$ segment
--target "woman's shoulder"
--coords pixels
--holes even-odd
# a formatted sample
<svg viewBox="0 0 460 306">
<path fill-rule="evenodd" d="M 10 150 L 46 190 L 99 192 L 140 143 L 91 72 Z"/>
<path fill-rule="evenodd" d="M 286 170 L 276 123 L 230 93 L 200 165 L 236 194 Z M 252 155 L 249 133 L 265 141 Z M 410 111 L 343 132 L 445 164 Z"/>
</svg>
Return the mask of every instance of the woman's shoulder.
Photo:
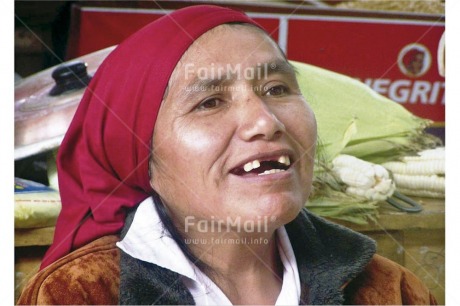
<svg viewBox="0 0 460 306">
<path fill-rule="evenodd" d="M 344 290 L 346 302 L 350 304 L 360 305 L 381 304 L 408 305 L 433 305 L 437 304 L 435 299 L 431 294 L 426 286 L 422 283 L 420 279 L 407 269 L 396 263 L 386 258 L 379 255 L 374 255 L 372 259 L 363 271 L 346 286 Z"/>
<path fill-rule="evenodd" d="M 298 262 L 300 278 L 309 286 L 313 285 L 309 281 L 313 276 L 316 281 L 322 276 L 326 276 L 326 279 L 322 279 L 322 287 L 336 286 L 343 290 L 345 304 L 364 305 L 381 305 L 385 304 L 400 305 L 421 305 L 436 304 L 436 300 L 430 293 L 428 289 L 411 271 L 388 259 L 376 254 L 376 245 L 374 241 L 366 236 L 336 224 L 303 210 L 297 219 L 286 227 Z"/>
<path fill-rule="evenodd" d="M 98 239 L 72 252 L 38 272 L 28 283 L 24 289 L 18 301 L 18 304 L 36 305 L 39 304 L 102 304 L 106 305 L 118 303 L 120 266 L 119 268 L 120 252 L 116 245 L 119 237 L 115 235 L 110 235 Z"/>
</svg>

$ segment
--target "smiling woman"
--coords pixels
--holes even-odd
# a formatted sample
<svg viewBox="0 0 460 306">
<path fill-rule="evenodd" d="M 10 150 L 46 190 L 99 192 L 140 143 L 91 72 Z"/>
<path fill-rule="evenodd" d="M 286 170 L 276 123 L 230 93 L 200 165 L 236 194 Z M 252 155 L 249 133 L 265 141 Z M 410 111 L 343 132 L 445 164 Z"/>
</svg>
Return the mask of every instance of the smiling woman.
<svg viewBox="0 0 460 306">
<path fill-rule="evenodd" d="M 215 6 L 194 6 L 176 11 L 145 27 L 118 46 L 103 63 L 88 87 L 61 147 L 58 158 L 59 182 L 63 206 L 56 228 L 55 239 L 42 264 L 42 270 L 25 290 L 19 303 L 162 304 L 403 304 L 427 304 L 434 301 L 427 289 L 407 270 L 375 254 L 375 242 L 364 236 L 316 217 L 303 208 L 311 191 L 316 140 L 316 123 L 314 114 L 300 91 L 295 72 L 277 45 L 257 24 L 242 13 Z M 52 273 L 63 273 L 58 284 L 52 285 Z M 110 255 L 101 255 L 101 249 L 110 249 Z M 34 291 L 40 297 L 31 299 Z"/>
<path fill-rule="evenodd" d="M 228 224 L 224 223 L 220 232 L 202 232 L 190 226 L 183 236 L 200 241 L 217 241 L 228 236 L 240 239 L 261 239 L 269 243 L 260 245 L 190 244 L 191 254 L 198 254 L 199 262 L 219 272 L 214 280 L 232 302 L 239 304 L 251 303 L 272 304 L 276 302 L 281 288 L 283 276 L 280 272 L 275 231 L 298 215 L 309 194 L 312 181 L 314 152 L 316 140 L 316 127 L 314 115 L 301 94 L 294 73 L 277 46 L 268 36 L 257 28 L 245 25 L 220 25 L 198 38 L 182 57 L 175 69 L 169 82 L 169 90 L 160 108 L 153 135 L 153 150 L 151 166 L 152 188 L 161 196 L 177 229 L 184 229 L 187 217 L 191 215 L 202 221 L 233 219 L 239 221 Z M 238 223 L 255 222 L 259 219 L 269 217 L 270 221 L 264 231 L 236 231 Z M 193 91 L 184 96 L 184 88 L 188 88 L 209 73 L 202 73 L 216 68 L 223 73 L 203 82 L 204 90 Z M 268 71 L 260 73 L 233 73 L 237 71 L 250 71 L 258 67 L 267 67 Z M 189 69 L 191 64 L 200 68 L 201 75 Z M 251 288 L 246 282 L 238 281 L 242 277 L 255 285 Z M 253 279 L 265 279 L 262 284 Z M 212 258 L 221 258 L 218 263 Z"/>
</svg>

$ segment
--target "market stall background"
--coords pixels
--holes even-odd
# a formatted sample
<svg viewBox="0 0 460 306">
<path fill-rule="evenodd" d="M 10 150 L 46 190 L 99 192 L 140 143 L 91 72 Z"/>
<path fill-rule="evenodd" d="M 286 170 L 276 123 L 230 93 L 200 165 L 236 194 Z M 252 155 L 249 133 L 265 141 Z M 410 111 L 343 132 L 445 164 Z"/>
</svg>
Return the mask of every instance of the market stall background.
<svg viewBox="0 0 460 306">
<path fill-rule="evenodd" d="M 437 55 L 444 28 L 444 14 L 421 14 L 336 10 L 320 5 L 299 5 L 293 2 L 280 6 L 272 1 L 272 5 L 236 4 L 225 5 L 242 7 L 272 34 L 291 59 L 310 63 L 360 79 L 378 92 L 391 98 L 419 116 L 433 120 L 435 124 L 432 132 L 443 138 L 444 133 L 444 81 Z M 36 3 L 18 3 L 17 14 L 34 12 L 17 22 L 15 45 L 16 49 L 15 70 L 23 77 L 66 60 L 116 44 L 143 25 L 163 15 L 171 10 L 186 4 L 174 1 L 142 2 L 107 2 L 103 1 L 79 2 L 56 1 L 52 2 L 40 2 L 41 8 L 37 10 Z M 374 236 L 387 250 L 387 256 L 403 264 L 408 263 L 423 273 L 438 297 L 438 301 L 443 302 L 444 258 L 443 213 L 435 202 L 417 224 L 409 220 L 394 227 L 390 221 L 384 231 L 391 231 L 391 235 L 381 232 L 382 228 L 357 228 Z M 33 271 L 37 266 L 37 262 L 49 243 L 50 228 L 44 228 L 30 237 L 28 232 L 17 238 L 16 271 Z M 46 158 L 45 154 L 18 161 L 15 166 L 20 176 L 48 184 Z M 409 69 L 407 57 L 424 54 L 417 71 Z M 427 231 L 428 240 L 421 239 L 418 231 L 421 227 Z M 343 1 L 342 7 L 351 4 Z M 432 270 L 429 274 L 423 266 Z M 406 247 L 406 254 L 401 248 Z"/>
</svg>

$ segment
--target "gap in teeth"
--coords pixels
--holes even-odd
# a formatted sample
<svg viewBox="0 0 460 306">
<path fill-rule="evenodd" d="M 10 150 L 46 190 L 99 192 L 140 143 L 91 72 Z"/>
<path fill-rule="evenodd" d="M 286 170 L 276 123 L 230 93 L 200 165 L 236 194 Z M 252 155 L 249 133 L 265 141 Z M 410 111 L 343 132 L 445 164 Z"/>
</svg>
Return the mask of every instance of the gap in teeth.
<svg viewBox="0 0 460 306">
<path fill-rule="evenodd" d="M 260 161 L 258 160 L 254 160 L 254 161 L 246 163 L 243 168 L 245 172 L 249 172 L 260 167 Z M 285 165 L 288 166 L 290 165 L 290 160 L 289 156 L 285 155 L 283 155 L 279 157 L 277 161 L 280 163 Z M 279 169 L 271 169 L 274 170 L 281 170 Z M 263 173 L 270 171 L 272 170 L 268 170 Z"/>
</svg>

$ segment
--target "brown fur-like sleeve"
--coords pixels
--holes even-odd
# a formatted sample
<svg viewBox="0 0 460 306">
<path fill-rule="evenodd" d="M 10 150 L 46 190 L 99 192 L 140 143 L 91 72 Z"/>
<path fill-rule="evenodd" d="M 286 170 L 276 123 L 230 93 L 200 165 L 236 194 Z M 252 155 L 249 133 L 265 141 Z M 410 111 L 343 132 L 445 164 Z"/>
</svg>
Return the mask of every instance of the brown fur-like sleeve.
<svg viewBox="0 0 460 306">
<path fill-rule="evenodd" d="M 405 268 L 390 260 L 375 254 L 372 260 L 361 274 L 348 284 L 344 291 L 347 304 L 358 305 L 436 305 L 437 303 L 435 299 L 424 284 L 411 272 Z"/>
<path fill-rule="evenodd" d="M 118 304 L 119 286 L 119 277 L 120 271 L 119 266 L 120 252 L 115 244 L 120 239 L 116 236 L 106 236 L 92 242 L 85 246 L 76 250 L 45 268 L 34 276 L 28 283 L 24 289 L 18 301 L 19 305 L 56 304 L 66 305 L 70 304 L 84 304 L 101 305 Z"/>
</svg>

